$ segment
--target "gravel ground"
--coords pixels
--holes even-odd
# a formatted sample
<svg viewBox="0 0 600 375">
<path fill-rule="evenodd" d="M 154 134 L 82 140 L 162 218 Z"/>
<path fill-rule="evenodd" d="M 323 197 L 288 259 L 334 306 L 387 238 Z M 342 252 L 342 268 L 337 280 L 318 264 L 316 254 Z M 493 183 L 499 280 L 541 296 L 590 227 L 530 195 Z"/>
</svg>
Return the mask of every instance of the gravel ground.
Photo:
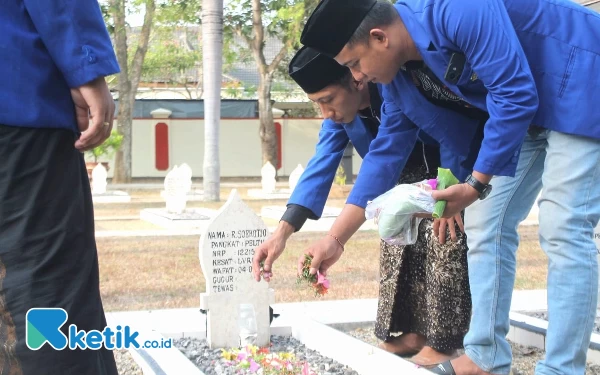
<svg viewBox="0 0 600 375">
<path fill-rule="evenodd" d="M 126 349 L 119 350 L 114 350 L 113 354 L 115 358 L 119 375 L 143 375 L 141 368 L 136 364 L 132 357 Z"/>
<path fill-rule="evenodd" d="M 538 361 L 542 359 L 544 355 L 544 351 L 534 347 L 525 347 L 511 342 L 513 357 L 513 375 L 529 375 L 534 374 L 535 367 Z M 360 328 L 346 333 L 361 340 L 376 346 L 381 341 L 375 337 L 372 326 L 367 328 Z M 600 375 L 600 366 L 596 365 L 588 364 L 586 372 L 586 375 Z"/>
<path fill-rule="evenodd" d="M 173 341 L 175 347 L 182 351 L 197 367 L 207 375 L 225 375 L 254 374 L 248 370 L 237 369 L 226 365 L 227 361 L 223 358 L 221 349 L 210 349 L 207 344 L 206 340 L 202 340 L 186 338 Z M 301 361 L 307 361 L 314 372 L 318 375 L 358 375 L 358 373 L 350 368 L 307 348 L 300 342 L 290 337 L 276 336 L 272 336 L 271 341 L 272 345 L 270 349 L 271 353 L 285 352 L 294 353 L 297 359 Z"/>
<path fill-rule="evenodd" d="M 537 312 L 520 312 L 521 314 L 530 316 L 545 320 L 548 320 L 548 316 L 547 311 L 541 311 Z M 600 317 L 596 316 L 594 329 L 593 333 L 600 333 Z"/>
</svg>

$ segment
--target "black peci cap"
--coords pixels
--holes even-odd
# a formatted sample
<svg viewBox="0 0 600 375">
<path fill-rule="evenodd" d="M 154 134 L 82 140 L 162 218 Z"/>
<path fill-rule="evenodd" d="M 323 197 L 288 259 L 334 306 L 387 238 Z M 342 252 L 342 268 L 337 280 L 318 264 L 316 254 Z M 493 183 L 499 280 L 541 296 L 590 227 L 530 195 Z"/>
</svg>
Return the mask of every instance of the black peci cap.
<svg viewBox="0 0 600 375">
<path fill-rule="evenodd" d="M 348 68 L 339 64 L 333 59 L 322 54 L 311 48 L 304 46 L 297 52 L 290 62 L 288 72 L 291 78 L 302 88 L 305 93 L 310 94 L 317 92 L 323 89 L 341 78 L 349 72 Z"/>
<path fill-rule="evenodd" d="M 331 57 L 335 57 L 343 48 L 363 21 L 365 17 L 377 2 L 376 0 L 322 0 L 313 12 L 307 22 L 302 32 L 301 39 L 301 43 Z"/>
</svg>

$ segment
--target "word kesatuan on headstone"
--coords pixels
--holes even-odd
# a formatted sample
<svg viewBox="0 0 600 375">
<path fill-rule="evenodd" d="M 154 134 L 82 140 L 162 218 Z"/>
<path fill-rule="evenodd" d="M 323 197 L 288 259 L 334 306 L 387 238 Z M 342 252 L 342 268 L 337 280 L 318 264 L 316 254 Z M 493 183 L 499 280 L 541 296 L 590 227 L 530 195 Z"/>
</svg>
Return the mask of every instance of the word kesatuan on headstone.
<svg viewBox="0 0 600 375">
<path fill-rule="evenodd" d="M 166 206 L 167 211 L 170 213 L 180 214 L 184 212 L 186 207 L 188 186 L 186 179 L 187 177 L 184 170 L 182 170 L 175 165 L 174 168 L 169 172 L 165 178 L 164 183 Z"/>
<path fill-rule="evenodd" d="M 256 325 L 256 338 L 254 344 L 263 347 L 270 344 L 270 320 L 269 307 L 274 301 L 274 292 L 263 279 L 258 283 L 252 277 L 252 261 L 255 248 L 267 239 L 269 232 L 265 224 L 241 199 L 236 190 L 232 190 L 228 200 L 208 225 L 201 237 L 199 255 L 206 282 L 206 292 L 200 295 L 201 308 L 207 311 L 207 341 L 212 348 L 237 347 L 244 344 L 244 334 L 240 329 L 239 321 L 241 314 L 247 314 L 249 305 L 253 309 Z"/>
<path fill-rule="evenodd" d="M 106 168 L 101 164 L 103 163 L 98 163 L 93 169 L 91 174 L 92 176 L 92 194 L 105 194 L 107 186 L 107 178 L 108 174 Z"/>
<path fill-rule="evenodd" d="M 300 178 L 304 171 L 304 169 L 301 164 L 298 164 L 298 165 L 291 173 L 289 177 L 289 187 L 291 192 L 293 192 Z"/>
</svg>

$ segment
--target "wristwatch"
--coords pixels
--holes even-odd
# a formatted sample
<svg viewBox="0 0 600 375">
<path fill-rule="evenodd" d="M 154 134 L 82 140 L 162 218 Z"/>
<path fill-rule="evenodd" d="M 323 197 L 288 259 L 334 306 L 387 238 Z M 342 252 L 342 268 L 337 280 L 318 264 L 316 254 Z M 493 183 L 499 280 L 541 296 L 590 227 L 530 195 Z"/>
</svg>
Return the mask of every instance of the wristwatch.
<svg viewBox="0 0 600 375">
<path fill-rule="evenodd" d="M 485 184 L 479 181 L 474 177 L 471 174 L 466 178 L 465 183 L 471 186 L 476 190 L 479 192 L 479 199 L 482 200 L 486 198 L 488 196 L 492 189 L 492 185 L 488 184 Z"/>
</svg>

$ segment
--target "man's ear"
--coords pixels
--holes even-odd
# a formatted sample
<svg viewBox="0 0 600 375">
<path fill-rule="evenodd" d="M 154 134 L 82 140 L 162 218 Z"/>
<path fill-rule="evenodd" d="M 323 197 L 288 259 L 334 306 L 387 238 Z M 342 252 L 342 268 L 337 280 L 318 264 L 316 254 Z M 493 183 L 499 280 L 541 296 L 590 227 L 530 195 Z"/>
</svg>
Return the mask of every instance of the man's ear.
<svg viewBox="0 0 600 375">
<path fill-rule="evenodd" d="M 364 81 L 360 80 L 361 81 L 355 80 L 353 77 L 352 79 L 353 83 L 357 90 L 360 91 L 365 87 L 365 85 Z"/>
<path fill-rule="evenodd" d="M 381 29 L 372 29 L 370 32 L 370 42 L 374 44 L 375 45 L 380 44 L 387 48 L 389 41 L 389 40 L 385 31 Z"/>
</svg>

